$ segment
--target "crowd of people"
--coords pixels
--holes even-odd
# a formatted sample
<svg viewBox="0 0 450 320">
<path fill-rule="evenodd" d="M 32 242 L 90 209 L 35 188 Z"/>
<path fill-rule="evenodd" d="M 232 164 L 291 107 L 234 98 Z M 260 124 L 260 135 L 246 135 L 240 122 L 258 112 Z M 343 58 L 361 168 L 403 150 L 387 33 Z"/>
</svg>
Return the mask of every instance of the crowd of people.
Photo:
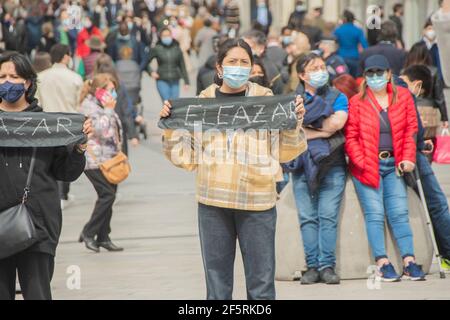
<svg viewBox="0 0 450 320">
<path fill-rule="evenodd" d="M 392 16 L 381 24 L 381 28 L 364 31 L 351 11 L 345 10 L 338 24 L 324 21 L 322 7 L 309 12 L 305 2 L 299 0 L 285 27 L 278 31 L 273 28 L 269 0 L 257 0 L 251 14 L 252 28 L 242 31 L 239 5 L 236 0 L 215 1 L 111 0 L 71 0 L 23 1 L 5 0 L 1 8 L 0 59 L 0 112 L 58 112 L 83 113 L 87 118 L 83 129 L 88 138 L 86 143 L 34 153 L 28 148 L 0 148 L 1 170 L 0 192 L 7 197 L 0 205 L 2 211 L 15 204 L 27 177 L 28 163 L 37 158 L 35 186 L 30 200 L 31 212 L 42 235 L 30 248 L 0 261 L 0 299 L 14 299 L 16 268 L 25 299 L 51 299 L 50 281 L 53 273 L 55 252 L 61 228 L 61 210 L 70 198 L 70 184 L 84 172 L 96 191 L 98 198 L 91 216 L 78 238 L 90 250 L 123 251 L 110 238 L 113 207 L 119 185 L 106 177 L 102 165 L 121 154 L 128 155 L 128 142 L 137 147 L 146 133 L 141 92 L 142 77 L 145 72 L 156 81 L 156 88 L 164 104 L 160 114 L 162 118 L 171 116 L 171 100 L 180 98 L 180 83 L 188 90 L 197 67 L 196 91 L 199 98 L 228 98 L 295 94 L 298 120 L 296 129 L 281 131 L 278 143 L 280 158 L 272 160 L 264 167 L 247 164 L 199 164 L 173 150 L 182 141 L 194 140 L 187 149 L 195 148 L 195 136 L 179 136 L 169 129 L 163 131 L 163 153 L 177 166 L 197 173 L 197 192 L 200 240 L 205 272 L 208 299 L 232 299 L 234 258 L 237 238 L 243 255 L 248 299 L 275 299 L 275 246 L 276 200 L 291 179 L 296 202 L 307 268 L 301 279 L 301 284 L 340 284 L 340 278 L 336 271 L 336 249 L 339 215 L 348 175 L 352 179 L 365 219 L 368 239 L 379 277 L 385 281 L 399 281 L 401 277 L 425 281 L 425 275 L 415 257 L 412 233 L 408 216 L 407 176 L 418 168 L 445 269 L 450 270 L 450 216 L 447 199 L 430 167 L 439 128 L 449 128 L 444 89 L 450 82 L 450 66 L 439 58 L 450 55 L 450 37 L 446 27 L 450 22 L 450 0 L 439 1 L 441 8 L 429 18 L 423 28 L 422 38 L 407 51 L 402 36 L 403 5 L 394 5 Z M 386 215 L 404 263 L 403 271 L 398 274 L 386 253 L 384 223 Z M 251 157 L 265 157 L 247 148 L 239 151 Z M 273 138 L 267 132 L 256 143 L 268 141 Z M 235 143 L 223 135 L 223 145 Z M 217 148 L 217 140 L 213 146 L 201 145 L 202 149 Z M 280 170 L 268 170 L 274 165 Z"/>
</svg>

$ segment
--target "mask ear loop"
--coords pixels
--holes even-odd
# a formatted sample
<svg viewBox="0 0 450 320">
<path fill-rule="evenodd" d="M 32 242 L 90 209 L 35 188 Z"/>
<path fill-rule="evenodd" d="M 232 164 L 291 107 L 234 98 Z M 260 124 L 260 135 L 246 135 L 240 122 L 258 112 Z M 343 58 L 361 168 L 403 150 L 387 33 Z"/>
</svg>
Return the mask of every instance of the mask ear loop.
<svg viewBox="0 0 450 320">
<path fill-rule="evenodd" d="M 417 92 L 417 97 L 420 97 L 421 95 L 422 90 L 423 86 L 424 85 L 420 84 L 418 94 Z"/>
</svg>

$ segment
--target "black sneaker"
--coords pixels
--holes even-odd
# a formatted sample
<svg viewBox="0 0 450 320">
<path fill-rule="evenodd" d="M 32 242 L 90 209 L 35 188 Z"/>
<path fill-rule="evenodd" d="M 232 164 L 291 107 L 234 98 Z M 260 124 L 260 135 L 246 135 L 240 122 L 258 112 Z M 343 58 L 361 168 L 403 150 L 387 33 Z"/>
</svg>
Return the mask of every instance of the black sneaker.
<svg viewBox="0 0 450 320">
<path fill-rule="evenodd" d="M 320 279 L 320 275 L 318 270 L 315 268 L 308 268 L 308 270 L 304 272 L 303 273 L 301 279 L 301 284 L 303 285 L 307 285 L 312 284 L 319 283 Z"/>
<path fill-rule="evenodd" d="M 336 273 L 334 269 L 330 267 L 329 267 L 320 271 L 320 276 L 321 282 L 328 284 L 340 284 L 340 278 Z"/>
</svg>

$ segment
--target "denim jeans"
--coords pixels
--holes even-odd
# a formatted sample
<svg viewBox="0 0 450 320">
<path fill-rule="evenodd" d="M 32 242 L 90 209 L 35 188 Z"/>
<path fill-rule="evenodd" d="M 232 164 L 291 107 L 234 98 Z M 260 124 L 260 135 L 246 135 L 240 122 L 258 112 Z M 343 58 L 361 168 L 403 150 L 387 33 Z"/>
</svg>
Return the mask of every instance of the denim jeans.
<svg viewBox="0 0 450 320">
<path fill-rule="evenodd" d="M 283 175 L 283 181 L 280 181 L 276 183 L 276 189 L 278 194 L 280 194 L 284 189 L 289 182 L 290 177 L 289 174 L 290 173 L 284 172 Z"/>
<path fill-rule="evenodd" d="M 321 180 L 317 191 L 312 195 L 309 189 L 305 175 L 292 173 L 293 187 L 298 213 L 306 261 L 308 268 L 317 268 L 320 270 L 330 267 L 334 268 L 336 264 L 336 257 L 335 253 L 336 249 L 338 218 L 346 184 L 346 169 L 342 166 L 336 166 L 329 171 Z"/>
<path fill-rule="evenodd" d="M 159 80 L 158 79 L 156 83 L 157 85 L 157 89 L 161 97 L 162 101 L 165 101 L 171 99 L 178 99 L 180 95 L 180 91 L 179 80 L 171 81 Z"/>
<path fill-rule="evenodd" d="M 445 258 L 450 259 L 450 216 L 447 198 L 440 186 L 438 181 L 435 176 L 431 166 L 426 156 L 418 151 L 417 158 L 417 165 L 418 167 L 427 205 L 434 229 L 440 253 Z"/>
<path fill-rule="evenodd" d="M 248 300 L 275 300 L 275 250 L 276 208 L 259 212 L 228 209 L 205 205 L 199 203 L 198 210 L 200 241 L 206 280 L 207 294 L 207 300 L 232 300 L 234 265 L 236 249 L 236 241 L 238 238 L 243 260 L 245 272 L 247 295 Z"/>
<path fill-rule="evenodd" d="M 360 204 L 364 213 L 369 244 L 376 261 L 382 258 L 387 258 L 385 243 L 385 212 L 402 257 L 414 256 L 413 240 L 413 236 L 409 221 L 409 215 L 407 189 L 403 178 L 396 174 L 394 158 L 379 161 L 380 187 L 376 189 L 363 184 L 353 176 L 353 180 Z"/>
</svg>

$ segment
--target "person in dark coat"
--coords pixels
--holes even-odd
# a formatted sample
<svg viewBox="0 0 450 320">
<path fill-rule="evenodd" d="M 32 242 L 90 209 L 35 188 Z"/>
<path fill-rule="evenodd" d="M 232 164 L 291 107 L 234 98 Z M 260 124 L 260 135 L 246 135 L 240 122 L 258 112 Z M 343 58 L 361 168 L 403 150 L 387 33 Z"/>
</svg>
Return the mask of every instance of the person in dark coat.
<svg viewBox="0 0 450 320">
<path fill-rule="evenodd" d="M 0 300 L 11 300 L 15 299 L 16 271 L 18 275 L 24 299 L 39 300 L 52 298 L 50 285 L 54 268 L 54 258 L 62 227 L 62 217 L 57 181 L 75 181 L 83 172 L 85 165 L 85 145 L 74 145 L 65 147 L 41 148 L 37 149 L 35 168 L 31 183 L 31 190 L 27 204 L 31 217 L 37 232 L 37 242 L 30 247 L 12 256 L 0 260 Z M 2 100 L 0 104 L 0 112 L 44 112 L 34 96 L 37 89 L 37 76 L 27 58 L 19 53 L 14 52 L 3 55 L 0 59 L 0 96 Z M 0 212 L 19 204 L 23 195 L 30 164 L 32 152 L 31 148 L 8 148 L 0 147 Z M 92 129 L 90 119 L 84 124 L 84 133 L 90 135 Z"/>
<path fill-rule="evenodd" d="M 364 63 L 366 59 L 374 55 L 382 55 L 386 57 L 391 67 L 392 71 L 395 75 L 399 75 L 405 63 L 406 57 L 406 53 L 404 50 L 396 48 L 396 42 L 398 39 L 398 35 L 397 28 L 392 21 L 385 21 L 382 25 L 380 34 L 378 40 L 378 45 L 368 48 L 361 54 L 359 62 L 360 67 L 358 75 L 361 75 Z"/>
<path fill-rule="evenodd" d="M 403 4 L 399 3 L 398 3 L 393 6 L 393 14 L 389 18 L 391 21 L 395 23 L 397 29 L 398 35 L 398 39 L 402 44 L 404 47 L 403 34 L 403 23 L 402 19 L 404 15 L 404 8 Z"/>
<path fill-rule="evenodd" d="M 204 66 L 201 67 L 198 73 L 197 78 L 197 82 L 196 95 L 198 95 L 204 90 L 212 84 L 214 83 L 214 79 L 216 72 L 216 66 L 217 54 L 213 54 L 207 61 Z"/>
<path fill-rule="evenodd" d="M 5 51 L 12 51 L 25 52 L 26 50 L 28 40 L 27 35 L 26 26 L 23 19 L 15 19 L 10 13 L 6 13 L 3 20 L 2 27 L 3 42 L 5 43 Z"/>
<path fill-rule="evenodd" d="M 178 42 L 173 38 L 171 30 L 167 28 L 163 28 L 159 34 L 159 40 L 155 47 L 150 52 L 146 64 L 148 71 L 152 78 L 156 80 L 158 91 L 162 100 L 177 99 L 180 95 L 180 80 L 183 78 L 186 90 L 190 83 L 182 51 Z M 158 63 L 158 67 L 157 71 L 153 70 L 150 65 L 155 58 Z"/>
<path fill-rule="evenodd" d="M 271 89 L 275 95 L 282 94 L 283 92 L 284 85 L 282 77 L 281 72 L 277 67 L 273 61 L 267 56 L 266 51 L 267 38 L 263 32 L 256 30 L 250 30 L 243 35 L 243 39 L 249 44 L 252 49 L 253 55 L 261 59 L 263 64 L 266 71 L 266 76 L 269 82 Z"/>
</svg>

